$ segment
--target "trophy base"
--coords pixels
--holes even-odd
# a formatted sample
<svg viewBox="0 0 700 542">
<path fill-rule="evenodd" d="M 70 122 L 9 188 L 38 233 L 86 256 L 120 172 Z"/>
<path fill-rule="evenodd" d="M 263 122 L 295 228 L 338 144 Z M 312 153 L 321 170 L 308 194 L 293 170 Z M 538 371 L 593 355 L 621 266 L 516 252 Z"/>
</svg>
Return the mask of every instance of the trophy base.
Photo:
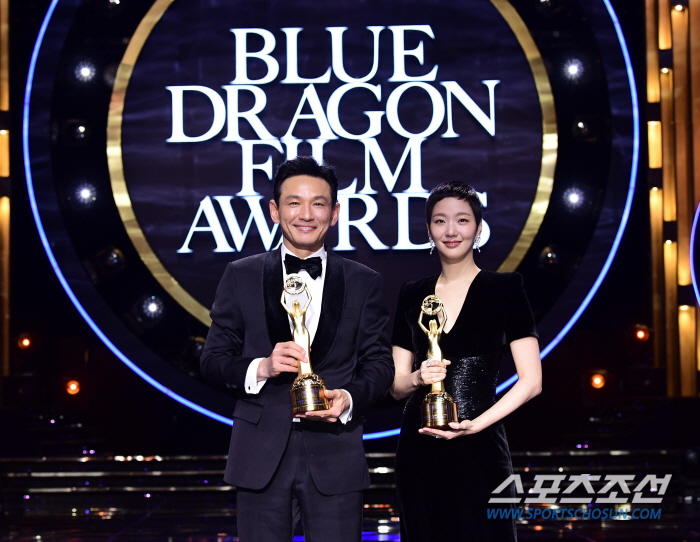
<svg viewBox="0 0 700 542">
<path fill-rule="evenodd" d="M 291 395 L 293 414 L 302 414 L 306 412 L 320 410 L 329 410 L 330 404 L 325 395 L 326 388 L 322 380 L 318 375 L 312 373 L 297 377 L 292 386 Z"/>
<path fill-rule="evenodd" d="M 422 428 L 449 429 L 449 423 L 458 421 L 457 408 L 456 404 L 451 396 L 448 393 L 444 392 L 430 392 L 424 399 L 421 407 L 422 417 Z"/>
</svg>

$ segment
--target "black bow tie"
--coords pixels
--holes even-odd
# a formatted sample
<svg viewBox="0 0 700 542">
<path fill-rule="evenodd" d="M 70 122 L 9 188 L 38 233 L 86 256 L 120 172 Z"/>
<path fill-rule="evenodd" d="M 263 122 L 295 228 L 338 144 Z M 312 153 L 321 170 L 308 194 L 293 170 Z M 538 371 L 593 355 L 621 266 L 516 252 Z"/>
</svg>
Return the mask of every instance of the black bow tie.
<svg viewBox="0 0 700 542">
<path fill-rule="evenodd" d="M 316 279 L 322 275 L 322 259 L 319 257 L 312 257 L 303 260 L 291 254 L 286 254 L 284 262 L 286 270 L 288 274 L 298 273 L 302 269 L 306 271 L 312 279 Z"/>
</svg>

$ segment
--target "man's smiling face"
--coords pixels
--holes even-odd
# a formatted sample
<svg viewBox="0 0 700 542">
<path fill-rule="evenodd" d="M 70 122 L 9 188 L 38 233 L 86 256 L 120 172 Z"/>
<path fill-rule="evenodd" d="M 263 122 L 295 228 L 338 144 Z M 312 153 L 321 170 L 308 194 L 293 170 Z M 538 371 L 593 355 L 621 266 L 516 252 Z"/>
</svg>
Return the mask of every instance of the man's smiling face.
<svg viewBox="0 0 700 542">
<path fill-rule="evenodd" d="M 305 175 L 297 175 L 286 179 L 281 186 L 281 192 L 278 206 L 274 200 L 270 201 L 270 213 L 273 221 L 280 224 L 283 232 L 284 242 L 288 249 L 301 258 L 307 257 L 320 249 L 323 245 L 326 234 L 329 228 L 337 223 L 339 211 L 339 203 L 333 205 L 330 184 L 322 178 Z"/>
</svg>

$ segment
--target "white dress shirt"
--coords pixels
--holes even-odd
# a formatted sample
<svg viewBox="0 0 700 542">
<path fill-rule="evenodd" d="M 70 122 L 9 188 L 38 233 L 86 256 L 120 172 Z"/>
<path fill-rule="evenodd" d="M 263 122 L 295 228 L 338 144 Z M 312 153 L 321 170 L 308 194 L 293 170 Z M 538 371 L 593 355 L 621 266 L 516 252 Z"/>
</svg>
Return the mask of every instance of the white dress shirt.
<svg viewBox="0 0 700 542">
<path fill-rule="evenodd" d="M 321 313 L 323 293 L 326 271 L 327 254 L 324 246 L 320 250 L 305 258 L 320 257 L 322 262 L 322 275 L 313 280 L 304 268 L 298 273 L 305 282 L 312 301 L 306 311 L 305 323 L 312 344 L 318 327 Z M 248 394 L 258 394 L 268 379 L 257 380 L 257 371 L 260 363 L 264 358 L 260 357 L 253 360 L 250 364 L 246 373 L 245 388 Z M 284 302 L 291 309 L 292 302 L 297 299 L 303 308 L 306 301 L 306 292 L 293 296 L 284 292 Z M 286 281 L 288 274 L 284 262 L 286 254 L 296 256 L 282 242 L 280 251 L 283 267 L 283 281 Z M 345 424 L 351 419 L 353 406 L 351 394 L 346 392 L 350 400 L 350 407 L 339 416 L 340 421 Z M 288 318 L 290 328 L 293 332 L 293 322 L 290 315 Z M 297 417 L 293 421 L 300 421 Z"/>
</svg>

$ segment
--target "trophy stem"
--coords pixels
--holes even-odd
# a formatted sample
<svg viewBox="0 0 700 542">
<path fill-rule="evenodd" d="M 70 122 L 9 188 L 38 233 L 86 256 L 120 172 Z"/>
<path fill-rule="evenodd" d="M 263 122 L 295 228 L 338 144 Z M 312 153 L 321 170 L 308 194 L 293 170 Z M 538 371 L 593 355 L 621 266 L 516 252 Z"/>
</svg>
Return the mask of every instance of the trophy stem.
<svg viewBox="0 0 700 542">
<path fill-rule="evenodd" d="M 431 393 L 444 393 L 445 391 L 444 382 L 445 381 L 441 380 L 440 381 L 432 383 L 431 388 Z"/>
<path fill-rule="evenodd" d="M 307 375 L 313 374 L 313 372 L 311 366 L 310 361 L 304 362 L 300 360 L 298 360 L 299 364 L 298 374 L 300 378 L 301 377 Z M 307 351 L 306 354 L 307 360 L 309 360 L 309 355 Z"/>
</svg>

